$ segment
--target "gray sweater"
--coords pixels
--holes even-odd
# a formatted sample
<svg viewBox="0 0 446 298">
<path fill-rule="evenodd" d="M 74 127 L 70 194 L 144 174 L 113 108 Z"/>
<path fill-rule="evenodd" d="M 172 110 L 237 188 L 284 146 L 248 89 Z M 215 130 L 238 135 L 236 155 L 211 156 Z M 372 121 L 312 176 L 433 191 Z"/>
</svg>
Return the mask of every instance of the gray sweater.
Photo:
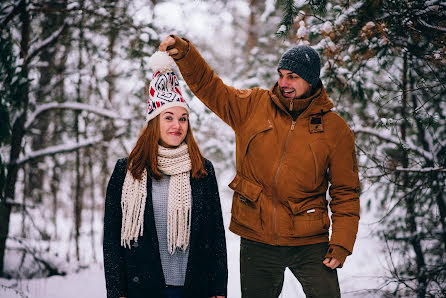
<svg viewBox="0 0 446 298">
<path fill-rule="evenodd" d="M 152 192 L 153 210 L 159 245 L 159 249 L 162 267 L 165 279 L 166 285 L 183 286 L 185 281 L 189 252 L 189 245 L 184 253 L 181 249 L 177 249 L 173 255 L 168 252 L 167 237 L 167 220 L 168 198 L 168 192 L 170 177 L 165 175 L 162 180 L 152 180 Z"/>
</svg>

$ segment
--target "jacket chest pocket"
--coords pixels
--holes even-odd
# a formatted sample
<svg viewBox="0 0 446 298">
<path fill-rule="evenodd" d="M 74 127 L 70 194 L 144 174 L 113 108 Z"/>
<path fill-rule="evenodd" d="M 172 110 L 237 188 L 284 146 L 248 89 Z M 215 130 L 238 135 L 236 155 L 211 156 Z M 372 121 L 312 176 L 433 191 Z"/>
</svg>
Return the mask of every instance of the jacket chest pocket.
<svg viewBox="0 0 446 298">
<path fill-rule="evenodd" d="M 262 186 L 250 181 L 238 174 L 229 185 L 230 188 L 234 190 L 233 202 L 231 211 L 233 220 L 239 224 L 253 230 L 258 231 L 262 230 L 261 219 L 261 211 L 259 198 L 263 189 Z"/>
<path fill-rule="evenodd" d="M 238 166 L 238 171 L 242 170 L 247 158 L 248 153 L 250 159 L 254 164 L 258 164 L 257 161 L 264 161 L 265 156 L 271 153 L 271 146 L 267 145 L 271 143 L 271 137 L 268 137 L 270 132 L 273 128 L 270 119 L 268 122 L 260 128 L 256 127 L 256 129 L 246 128 L 247 133 L 243 136 L 240 136 L 240 140 L 244 140 L 245 142 L 244 146 L 242 147 L 240 164 L 236 166 Z"/>
</svg>

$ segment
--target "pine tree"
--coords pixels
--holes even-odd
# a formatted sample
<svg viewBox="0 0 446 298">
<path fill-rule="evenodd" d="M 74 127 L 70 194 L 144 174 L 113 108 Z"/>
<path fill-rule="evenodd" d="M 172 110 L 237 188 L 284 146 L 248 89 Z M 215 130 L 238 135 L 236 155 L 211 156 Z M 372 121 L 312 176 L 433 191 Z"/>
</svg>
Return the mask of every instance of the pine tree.
<svg viewBox="0 0 446 298">
<path fill-rule="evenodd" d="M 324 78 L 327 89 L 344 117 L 350 122 L 357 136 L 357 145 L 361 154 L 363 177 L 375 183 L 376 193 L 383 211 L 379 235 L 387 243 L 390 262 L 389 279 L 395 287 L 388 290 L 390 295 L 416 295 L 420 297 L 432 297 L 440 295 L 446 284 L 445 260 L 446 252 L 445 196 L 446 148 L 444 142 L 445 132 L 446 57 L 445 53 L 446 7 L 439 1 L 381 1 L 327 1 L 319 4 L 319 9 L 314 18 L 308 19 L 315 34 L 310 38 L 325 57 Z"/>
<path fill-rule="evenodd" d="M 13 48 L 13 43 L 11 33 L 8 29 L 2 29 L 2 33 L 0 36 L 0 56 L 1 60 L 0 69 L 0 104 L 1 120 L 0 129 L 0 145 L 11 144 L 10 142 L 14 139 L 11 134 L 14 130 L 11 124 L 12 119 L 18 116 L 23 108 L 22 95 L 22 90 L 25 89 L 29 82 L 28 78 L 24 77 L 24 73 L 16 61 L 16 57 Z M 10 172 L 12 167 L 7 165 L 6 161 L 0 156 L 0 249 L 0 276 L 3 272 L 4 257 L 6 237 L 8 235 L 9 217 L 13 203 L 10 199 L 11 189 L 6 185 L 11 179 Z M 6 167 L 9 170 L 5 173 Z"/>
<path fill-rule="evenodd" d="M 444 267 L 446 251 L 446 204 L 444 195 L 446 166 L 444 141 L 445 133 L 444 94 L 446 94 L 446 80 L 444 73 L 446 67 L 445 42 L 444 38 L 446 7 L 437 2 L 413 1 L 372 1 L 359 5 L 340 29 L 342 33 L 334 40 L 334 44 L 349 45 L 351 61 L 346 67 L 357 72 L 349 78 L 354 82 L 351 91 L 358 96 L 361 107 L 367 106 L 368 113 L 358 114 L 374 126 L 375 130 L 358 128 L 356 133 L 375 136 L 370 139 L 364 138 L 363 150 L 377 162 L 375 170 L 368 170 L 368 175 L 382 175 L 375 180 L 389 188 L 388 196 L 381 198 L 381 204 L 386 207 L 387 212 L 383 218 L 380 236 L 388 242 L 394 266 L 390 268 L 393 280 L 397 285 L 394 291 L 404 295 L 433 296 L 440 294 L 446 283 L 446 272 Z M 377 142 L 376 151 L 364 150 L 370 141 Z M 371 79 L 365 77 L 368 68 L 378 74 Z M 393 138 L 391 141 L 382 139 L 389 131 Z M 373 88 L 363 88 L 368 82 L 372 83 Z"/>
<path fill-rule="evenodd" d="M 63 186 L 75 176 L 79 190 L 85 183 L 87 169 L 81 162 L 83 148 L 114 141 L 125 135 L 127 129 L 109 129 L 101 135 L 101 130 L 95 129 L 100 125 L 84 126 L 89 121 L 98 123 L 106 117 L 126 125 L 129 120 L 123 120 L 112 105 L 102 100 L 102 78 L 90 67 L 107 59 L 102 57 L 100 38 L 108 23 L 134 34 L 138 30 L 154 31 L 149 27 L 135 25 L 128 14 L 112 16 L 112 6 L 127 7 L 130 1 L 111 1 L 105 4 L 98 1 L 84 1 L 85 5 L 80 7 L 77 1 L 20 1 L 0 4 L 1 44 L 1 64 L 0 73 L 1 95 L 0 110 L 2 114 L 1 129 L 1 175 L 6 177 L 1 179 L 0 226 L 0 275 L 4 275 L 6 241 L 17 241 L 24 249 L 23 259 L 30 258 L 35 263 L 22 270 L 32 275 L 49 275 L 62 273 L 49 259 L 60 253 L 49 249 L 59 247 L 51 241 L 57 241 L 57 206 L 72 205 Z M 23 216 L 21 231 L 27 231 L 26 239 L 17 239 L 16 229 L 9 231 L 11 214 L 20 210 Z M 83 205 L 79 191 L 77 198 L 74 235 L 81 237 L 80 231 Z M 37 208 L 31 209 L 21 203 L 27 196 L 38 193 L 40 198 L 35 201 Z M 33 238 L 44 240 L 48 247 L 41 250 L 34 247 Z M 78 156 L 78 164 L 73 163 L 61 154 L 72 152 Z M 83 39 L 78 36 L 80 23 L 89 36 Z M 52 219 L 54 227 L 47 225 L 35 218 Z M 90 63 L 81 63 L 76 72 L 76 56 Z M 80 82 L 78 92 L 74 92 L 76 82 Z M 26 192 L 16 192 L 17 187 L 24 188 Z M 14 268 L 10 273 L 21 275 Z M 126 106 L 124 100 L 118 106 Z M 36 76 L 39 80 L 30 80 Z M 79 18 L 84 13 L 85 19 Z M 34 162 L 33 167 L 27 165 Z M 76 253 L 80 257 L 79 248 Z M 34 174 L 27 175 L 32 170 Z"/>
</svg>

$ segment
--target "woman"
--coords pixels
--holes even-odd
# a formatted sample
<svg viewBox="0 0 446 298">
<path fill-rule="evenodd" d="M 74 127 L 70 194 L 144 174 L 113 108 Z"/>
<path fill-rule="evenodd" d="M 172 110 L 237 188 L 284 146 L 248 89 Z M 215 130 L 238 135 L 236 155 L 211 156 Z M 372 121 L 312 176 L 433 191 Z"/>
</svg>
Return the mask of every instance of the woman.
<svg viewBox="0 0 446 298">
<path fill-rule="evenodd" d="M 146 123 L 129 157 L 118 160 L 108 185 L 105 205 L 103 246 L 105 277 L 108 297 L 226 297 L 227 277 L 227 262 L 225 237 L 217 184 L 213 167 L 210 161 L 204 159 L 193 137 L 191 127 L 188 119 L 189 109 L 181 94 L 177 77 L 169 70 L 174 63 L 166 53 L 157 52 L 151 59 L 152 66 L 157 70 L 150 84 Z"/>
</svg>

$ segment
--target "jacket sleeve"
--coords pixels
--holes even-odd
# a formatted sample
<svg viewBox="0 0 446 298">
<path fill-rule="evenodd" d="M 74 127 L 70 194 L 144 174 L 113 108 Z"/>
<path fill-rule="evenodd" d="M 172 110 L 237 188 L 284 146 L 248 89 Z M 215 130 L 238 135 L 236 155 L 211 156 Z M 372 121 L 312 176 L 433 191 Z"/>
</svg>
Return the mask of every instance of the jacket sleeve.
<svg viewBox="0 0 446 298">
<path fill-rule="evenodd" d="M 208 161 L 208 166 L 206 169 L 208 173 L 208 177 L 211 203 L 210 206 L 210 218 L 211 224 L 209 233 L 210 237 L 210 251 L 211 253 L 209 257 L 210 275 L 210 291 L 209 296 L 227 296 L 228 269 L 227 264 L 227 254 L 225 233 L 220 202 L 219 192 L 214 170 L 212 164 Z"/>
<path fill-rule="evenodd" d="M 259 88 L 249 89 L 237 89 L 231 86 L 226 85 L 221 79 L 209 66 L 194 46 L 194 45 L 187 40 L 175 36 L 171 36 L 176 39 L 175 47 L 179 50 L 178 54 L 172 56 L 179 68 L 187 84 L 193 93 L 211 110 L 235 130 L 245 121 L 249 119 L 249 114 L 252 109 L 251 107 L 255 101 L 256 95 L 259 91 Z"/>
<path fill-rule="evenodd" d="M 120 244 L 122 214 L 120 202 L 121 200 L 122 185 L 124 180 L 126 168 L 126 159 L 120 159 L 116 164 L 112 175 L 109 181 L 106 194 L 104 217 L 103 255 L 104 259 L 104 268 L 107 293 L 107 297 L 111 298 L 127 296 L 127 280 L 125 268 L 125 256 L 124 249 Z"/>
<path fill-rule="evenodd" d="M 360 187 L 356 154 L 353 134 L 345 123 L 345 130 L 338 139 L 338 142 L 330 154 L 329 165 L 329 180 L 331 184 L 329 191 L 331 199 L 330 206 L 332 213 L 332 233 L 330 241 L 330 247 L 326 257 L 335 257 L 341 262 L 341 266 L 347 255 L 351 254 L 352 252 L 358 229 L 358 225 L 360 214 L 360 208 L 359 197 Z"/>
</svg>

